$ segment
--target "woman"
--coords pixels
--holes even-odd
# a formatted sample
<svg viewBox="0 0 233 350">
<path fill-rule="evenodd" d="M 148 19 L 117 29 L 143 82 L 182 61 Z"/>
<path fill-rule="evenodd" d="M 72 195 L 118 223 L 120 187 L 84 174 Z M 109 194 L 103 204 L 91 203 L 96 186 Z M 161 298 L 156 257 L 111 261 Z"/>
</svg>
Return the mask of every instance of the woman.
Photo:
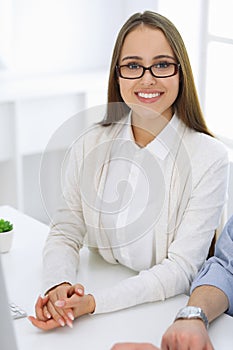
<svg viewBox="0 0 233 350">
<path fill-rule="evenodd" d="M 205 123 L 199 104 L 189 60 L 182 38 L 172 23 L 160 14 L 147 11 L 132 15 L 123 26 L 116 41 L 111 64 L 108 91 L 108 104 L 106 116 L 101 123 L 90 128 L 72 147 L 64 190 L 64 206 L 57 213 L 44 249 L 44 269 L 46 297 L 37 299 L 36 308 L 36 318 L 30 317 L 31 322 L 36 326 L 46 330 L 67 324 L 71 328 L 73 319 L 84 314 L 110 312 L 139 304 L 168 298 L 181 293 L 187 293 L 194 277 L 205 260 L 226 199 L 228 170 L 227 152 L 223 145 L 212 136 Z M 83 286 L 75 283 L 80 249 L 84 243 L 98 251 L 108 263 L 120 263 L 138 272 L 136 276 L 127 279 L 110 288 L 85 295 Z"/>
</svg>

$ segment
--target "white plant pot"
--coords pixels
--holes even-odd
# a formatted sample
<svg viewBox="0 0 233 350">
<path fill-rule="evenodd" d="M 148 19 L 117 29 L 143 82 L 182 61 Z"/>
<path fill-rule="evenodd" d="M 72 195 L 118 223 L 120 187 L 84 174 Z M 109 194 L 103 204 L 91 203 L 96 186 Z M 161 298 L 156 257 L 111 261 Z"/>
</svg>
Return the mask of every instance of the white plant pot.
<svg viewBox="0 0 233 350">
<path fill-rule="evenodd" d="M 10 230 L 12 231 L 5 232 L 1 232 L 0 235 L 0 253 L 4 253 L 8 252 L 11 248 L 13 239 L 14 230 Z"/>
</svg>

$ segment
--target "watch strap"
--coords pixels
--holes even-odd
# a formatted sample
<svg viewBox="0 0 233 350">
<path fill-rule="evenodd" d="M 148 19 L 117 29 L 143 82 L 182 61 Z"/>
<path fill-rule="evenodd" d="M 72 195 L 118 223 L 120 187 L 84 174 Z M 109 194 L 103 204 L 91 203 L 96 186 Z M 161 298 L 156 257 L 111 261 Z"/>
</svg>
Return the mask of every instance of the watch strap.
<svg viewBox="0 0 233 350">
<path fill-rule="evenodd" d="M 204 323 L 207 330 L 209 326 L 209 324 L 208 319 L 204 312 L 200 307 L 190 306 L 186 306 L 180 310 L 176 316 L 174 321 L 178 320 L 179 319 L 201 319 Z"/>
</svg>

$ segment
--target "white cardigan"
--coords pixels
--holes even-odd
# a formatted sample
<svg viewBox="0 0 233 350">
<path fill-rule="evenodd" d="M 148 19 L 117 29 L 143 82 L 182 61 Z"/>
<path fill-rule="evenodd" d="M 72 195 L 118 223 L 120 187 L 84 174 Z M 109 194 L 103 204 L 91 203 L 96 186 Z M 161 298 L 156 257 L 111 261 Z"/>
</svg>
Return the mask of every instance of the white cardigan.
<svg viewBox="0 0 233 350">
<path fill-rule="evenodd" d="M 95 313 L 109 312 L 133 306 L 142 303 L 165 299 L 181 293 L 188 293 L 192 281 L 205 260 L 216 228 L 218 227 L 227 195 L 228 173 L 229 164 L 227 151 L 221 142 L 207 135 L 190 130 L 178 118 L 177 129 L 171 128 L 171 121 L 156 138 L 167 151 L 163 160 L 157 159 L 158 163 L 163 161 L 165 191 L 162 211 L 154 224 L 154 245 L 149 247 L 142 246 L 141 255 L 146 254 L 147 249 L 153 250 L 154 262 L 135 276 L 120 282 L 113 287 L 89 292 L 93 294 L 96 304 Z M 86 131 L 72 147 L 64 184 L 63 199 L 61 206 L 57 211 L 51 226 L 51 230 L 45 245 L 43 257 L 44 273 L 44 286 L 45 290 L 64 281 L 68 281 L 73 284 L 78 283 L 77 274 L 79 259 L 79 250 L 84 244 L 97 250 L 107 262 L 116 264 L 114 249 L 110 246 L 108 236 L 101 224 L 102 196 L 108 170 L 108 161 L 111 155 L 111 148 L 115 143 L 125 121 L 106 127 L 95 125 Z"/>
</svg>

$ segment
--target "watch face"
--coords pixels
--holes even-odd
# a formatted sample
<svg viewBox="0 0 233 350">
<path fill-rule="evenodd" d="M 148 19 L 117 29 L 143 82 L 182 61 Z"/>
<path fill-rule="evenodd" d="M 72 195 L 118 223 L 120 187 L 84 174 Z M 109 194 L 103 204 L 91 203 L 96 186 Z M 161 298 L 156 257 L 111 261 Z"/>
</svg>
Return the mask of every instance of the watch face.
<svg viewBox="0 0 233 350">
<path fill-rule="evenodd" d="M 199 316 L 201 313 L 200 309 L 196 307 L 189 307 L 187 311 L 187 315 L 190 316 Z"/>
<path fill-rule="evenodd" d="M 176 319 L 188 319 L 197 318 L 202 320 L 205 324 L 206 328 L 208 328 L 208 320 L 206 316 L 202 310 L 201 308 L 192 306 L 187 306 L 180 310 L 176 317 Z"/>
</svg>

